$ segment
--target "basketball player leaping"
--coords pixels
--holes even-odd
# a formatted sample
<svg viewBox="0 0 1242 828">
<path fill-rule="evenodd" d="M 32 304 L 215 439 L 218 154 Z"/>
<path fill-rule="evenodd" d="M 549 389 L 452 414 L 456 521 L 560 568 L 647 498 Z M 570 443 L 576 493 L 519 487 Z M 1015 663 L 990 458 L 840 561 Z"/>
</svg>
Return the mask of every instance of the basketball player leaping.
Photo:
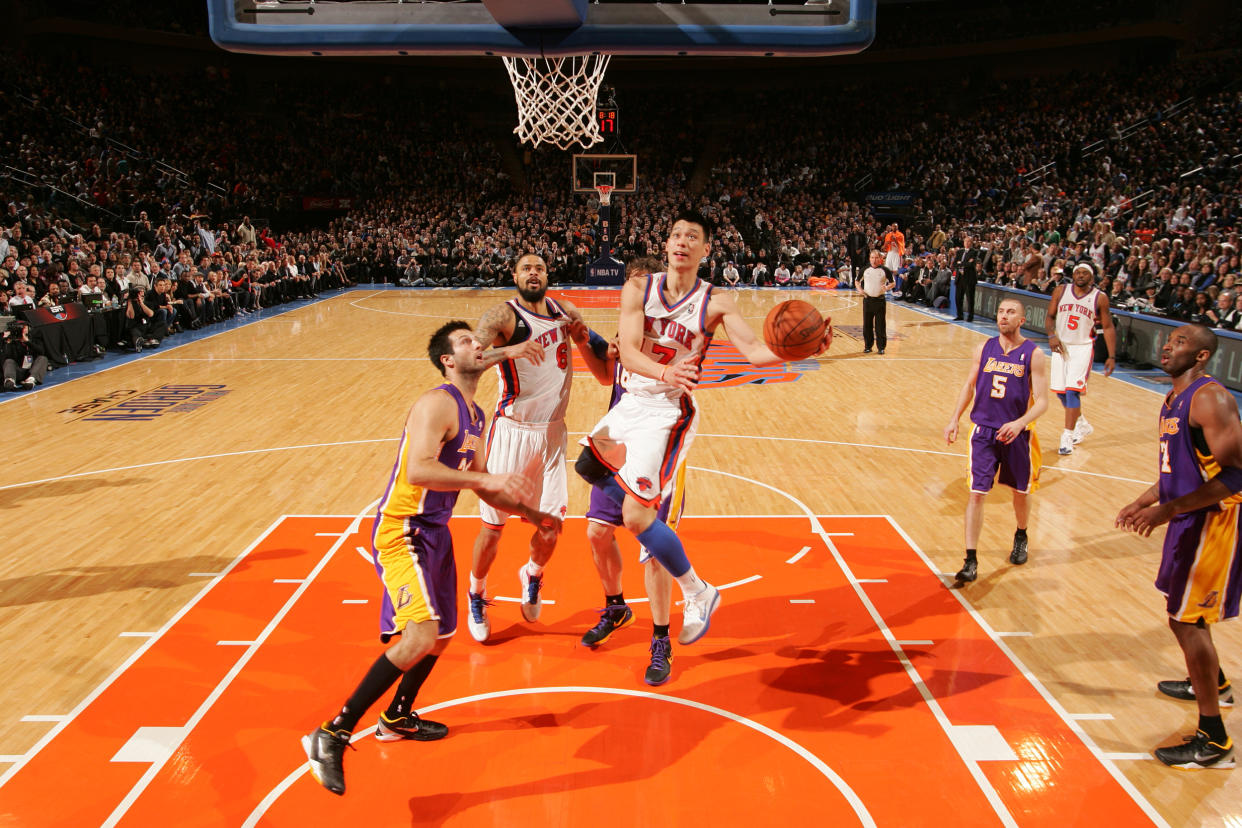
<svg viewBox="0 0 1242 828">
<path fill-rule="evenodd" d="M 547 297 L 548 277 L 546 262 L 535 253 L 519 256 L 512 274 L 519 295 L 487 311 L 480 322 L 477 337 L 486 349 L 496 345 L 484 357 L 496 360 L 501 390 L 487 440 L 489 473 L 518 473 L 530 477 L 535 490 L 535 503 L 541 511 L 563 518 L 567 507 L 566 430 L 564 420 L 573 373 L 571 339 L 594 374 L 604 385 L 612 380 L 606 364 L 589 345 L 590 333 L 572 303 Z M 468 599 L 468 627 L 473 638 L 481 643 L 491 636 L 485 589 L 507 516 L 484 501 L 480 503 L 482 526 L 474 544 Z M 531 535 L 529 560 L 519 570 L 522 616 L 531 623 L 540 616 L 543 569 L 555 549 L 558 534 L 537 526 Z"/>
<path fill-rule="evenodd" d="M 593 649 L 607 641 L 615 631 L 631 624 L 634 619 L 633 611 L 625 601 L 622 585 L 623 562 L 615 536 L 616 527 L 623 525 L 622 505 L 612 500 L 601 488 L 592 487 L 587 514 L 587 538 L 605 596 L 605 605 L 596 624 L 582 636 L 582 644 Z M 653 624 L 649 664 L 644 675 L 644 682 L 655 687 L 669 681 L 673 657 L 670 639 L 672 580 L 667 570 L 643 548 L 638 559 L 644 570 L 644 581 Z M 662 493 L 657 517 L 675 531 L 681 515 L 684 498 L 685 456 Z M 614 340 L 604 352 L 615 371 L 613 387 L 609 408 L 613 408 L 626 392 L 622 384 L 619 351 Z M 627 265 L 627 280 L 644 280 L 659 269 L 659 262 L 650 258 L 637 258 Z"/>
<path fill-rule="evenodd" d="M 1003 299 L 997 309 L 998 336 L 988 339 L 975 350 L 967 378 L 960 392 L 953 416 L 943 432 L 948 445 L 957 439 L 959 421 L 972 399 L 969 462 L 970 491 L 965 514 L 966 555 L 964 565 L 955 577 L 960 584 L 977 579 L 977 547 L 982 527 L 984 501 L 996 479 L 1013 490 L 1013 506 L 1017 524 L 1009 561 L 1019 566 L 1028 560 L 1027 527 L 1030 509 L 1028 495 L 1037 485 L 1041 456 L 1032 423 L 1047 409 L 1045 354 L 1020 333 L 1025 320 L 1022 304 L 1015 299 Z"/>
<path fill-rule="evenodd" d="M 783 361 L 758 339 L 741 315 L 730 292 L 713 292 L 711 285 L 696 278 L 699 264 L 711 250 L 712 223 L 697 212 L 685 211 L 674 219 L 665 248 L 669 270 L 638 280 L 628 281 L 622 288 L 618 345 L 623 368 L 622 383 L 627 392 L 593 429 L 575 466 L 580 476 L 622 505 L 623 524 L 678 582 L 684 599 L 683 620 L 678 642 L 689 645 L 707 632 L 712 614 L 720 603 L 719 591 L 696 574 L 676 533 L 656 516 L 661 495 L 693 440 L 698 416 L 692 396 L 708 341 L 722 324 L 732 343 L 752 365 L 770 365 Z M 827 326 L 819 354 L 831 345 L 832 330 Z"/>
<path fill-rule="evenodd" d="M 1061 401 L 1065 412 L 1065 424 L 1057 453 L 1067 455 L 1094 430 L 1082 414 L 1081 395 L 1085 394 L 1094 354 L 1095 325 L 1098 320 L 1103 332 L 1108 353 L 1103 376 L 1109 377 L 1115 368 L 1116 335 L 1110 312 L 1108 296 L 1094 286 L 1095 271 L 1091 263 L 1081 262 L 1074 266 L 1071 285 L 1058 285 L 1050 298 L 1046 319 L 1046 329 L 1049 335 L 1051 388 Z"/>
</svg>

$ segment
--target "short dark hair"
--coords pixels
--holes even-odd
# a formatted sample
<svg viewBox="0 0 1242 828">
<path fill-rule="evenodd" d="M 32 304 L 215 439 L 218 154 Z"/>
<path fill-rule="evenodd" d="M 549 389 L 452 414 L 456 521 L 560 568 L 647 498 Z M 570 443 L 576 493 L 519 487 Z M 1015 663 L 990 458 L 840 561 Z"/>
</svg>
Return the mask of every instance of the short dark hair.
<svg viewBox="0 0 1242 828">
<path fill-rule="evenodd" d="M 446 370 L 441 357 L 452 354 L 453 348 L 450 338 L 451 334 L 459 330 L 472 330 L 471 325 L 463 320 L 456 320 L 444 324 L 434 332 L 429 342 L 428 351 L 430 359 L 442 376 L 446 375 Z"/>
<path fill-rule="evenodd" d="M 661 268 L 660 262 L 653 257 L 644 256 L 637 257 L 629 261 L 626 266 L 626 278 L 652 274 L 660 272 Z"/>
<path fill-rule="evenodd" d="M 1214 331 L 1205 325 L 1193 323 L 1186 326 L 1192 330 L 1195 343 L 1198 350 L 1207 350 L 1210 356 L 1215 354 L 1218 346 L 1218 338 Z"/>
<path fill-rule="evenodd" d="M 715 224 L 698 211 L 693 209 L 684 209 L 677 213 L 670 227 L 680 221 L 697 224 L 703 229 L 706 239 L 710 241 L 715 231 Z"/>
</svg>

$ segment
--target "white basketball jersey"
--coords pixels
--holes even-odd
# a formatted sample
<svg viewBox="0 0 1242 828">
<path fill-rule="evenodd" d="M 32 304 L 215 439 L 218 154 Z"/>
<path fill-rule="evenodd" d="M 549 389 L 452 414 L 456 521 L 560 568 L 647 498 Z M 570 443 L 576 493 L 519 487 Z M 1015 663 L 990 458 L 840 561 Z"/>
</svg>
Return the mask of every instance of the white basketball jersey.
<svg viewBox="0 0 1242 828">
<path fill-rule="evenodd" d="M 538 365 L 527 359 L 507 360 L 496 364 L 501 387 L 495 415 L 526 423 L 547 423 L 563 420 L 567 406 L 572 377 L 572 360 L 570 352 L 569 318 L 554 300 L 547 298 L 546 303 L 552 315 L 544 316 L 528 311 L 512 299 L 508 303 L 516 315 L 515 336 L 506 345 L 531 340 L 539 342 L 545 349 L 545 359 Z"/>
<path fill-rule="evenodd" d="M 642 352 L 662 365 L 670 365 L 685 362 L 699 363 L 706 351 L 711 338 L 705 329 L 707 308 L 712 288 L 711 284 L 697 279 L 693 288 L 677 302 L 670 306 L 665 302 L 663 289 L 667 274 L 659 273 L 646 277 Z M 628 393 L 651 399 L 678 400 L 685 392 L 680 387 L 623 370 L 621 382 Z"/>
<path fill-rule="evenodd" d="M 1056 335 L 1064 344 L 1087 344 L 1093 341 L 1095 333 L 1097 298 L 1100 294 L 1099 288 L 1092 288 L 1085 297 L 1079 298 L 1074 295 L 1074 285 L 1068 284 L 1063 291 L 1057 305 L 1056 314 Z"/>
</svg>

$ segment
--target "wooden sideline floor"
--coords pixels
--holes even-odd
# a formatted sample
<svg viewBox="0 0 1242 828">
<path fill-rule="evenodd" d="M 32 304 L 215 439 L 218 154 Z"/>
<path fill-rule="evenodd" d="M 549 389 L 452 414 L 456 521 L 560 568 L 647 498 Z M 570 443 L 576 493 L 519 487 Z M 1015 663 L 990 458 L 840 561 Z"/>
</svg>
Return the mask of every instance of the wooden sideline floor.
<svg viewBox="0 0 1242 828">
<path fill-rule="evenodd" d="M 713 354 L 689 480 L 690 552 L 701 572 L 720 583 L 765 574 L 731 590 L 709 637 L 676 653 L 674 680 L 657 694 L 750 717 L 830 764 L 864 805 L 862 812 L 804 762 L 775 761 L 772 746 L 702 720 L 683 706 L 653 711 L 643 683 L 648 616 L 594 654 L 573 646 L 600 601 L 580 523 L 571 521 L 549 570 L 549 590 L 564 590 L 539 629 L 516 622 L 516 606 L 497 604 L 503 640 L 481 648 L 462 630 L 420 699 L 425 705 L 520 687 L 614 687 L 609 698 L 584 691 L 505 696 L 443 713 L 455 730 L 426 787 L 401 789 L 402 746 L 361 747 L 346 760 L 352 795 L 338 802 L 302 775 L 258 824 L 281 824 L 317 807 L 424 824 L 574 823 L 574 815 L 609 806 L 675 825 L 692 818 L 672 792 L 724 761 L 731 769 L 714 787 L 792 814 L 811 799 L 888 824 L 940 824 L 969 812 L 969 824 L 1085 824 L 1120 791 L 1137 821 L 1230 826 L 1242 818 L 1242 785 L 1231 772 L 1178 773 L 1144 757 L 1194 727 L 1194 708 L 1158 696 L 1154 682 L 1186 673 L 1152 585 L 1161 541 L 1127 536 L 1111 526 L 1116 511 L 1154 478 L 1155 418 L 1163 388 L 1095 377 L 1084 405 L 1097 431 L 1069 458 L 1054 453 L 1062 415 L 1056 401 L 1037 427 L 1046 463 L 1031 515 L 1031 562 L 1020 569 L 1006 562 L 1013 522 L 1005 492 L 988 497 L 978 582 L 951 592 L 939 575 L 960 565 L 965 488 L 963 445 L 945 447 L 941 434 L 979 332 L 897 304 L 890 305 L 887 355 L 861 355 L 860 309 L 848 294 L 798 292 L 833 316 L 840 332 L 829 356 L 807 365 L 753 372 L 735 364 L 726 342 Z M 9 544 L 0 573 L 0 641 L 9 679 L 0 688 L 0 825 L 40 824 L 20 803 L 53 783 L 51 757 L 76 754 L 83 729 L 105 765 L 137 726 L 162 728 L 174 752 L 146 790 L 73 802 L 129 824 L 153 824 L 161 802 L 195 801 L 195 824 L 237 824 L 232 798 L 247 804 L 273 773 L 297 770 L 296 736 L 337 705 L 374 655 L 374 588 L 356 551 L 364 512 L 380 493 L 405 411 L 415 394 L 439 380 L 424 353 L 428 333 L 445 318 L 474 320 L 509 292 L 359 290 L 0 403 L 11 454 L 0 481 Z M 300 585 L 286 584 L 275 607 L 270 587 L 200 613 L 252 566 L 274 580 L 298 580 L 340 540 L 326 567 L 278 624 L 274 614 Z M 571 435 L 589 429 L 606 406 L 607 390 L 579 374 L 567 418 Z M 569 291 L 593 326 L 607 336 L 616 328 L 615 292 Z M 583 767 L 543 770 L 526 753 L 608 764 L 619 750 L 638 764 L 615 779 Z M 139 678 L 160 698 L 183 698 L 177 716 L 125 718 L 152 709 L 115 690 Z M 885 812 L 884 789 L 897 775 L 925 793 L 925 814 Z M 492 579 L 494 593 L 509 594 L 526 533 L 511 527 Z M 230 729 L 229 713 L 255 706 L 250 684 L 268 689 L 262 730 Z M 235 792 L 215 799 L 160 782 L 171 767 Z M 250 648 L 255 654 L 214 707 L 201 691 Z M 1237 672 L 1242 627 L 1225 623 L 1215 633 L 1226 671 Z M 783 292 L 740 291 L 738 299 L 755 328 Z M 476 500 L 463 495 L 455 522 L 461 562 L 468 559 Z M 272 625 L 261 646 L 218 645 L 235 623 L 243 644 Z M 150 757 L 140 752 L 137 772 L 128 764 L 113 788 L 128 791 Z M 813 533 L 815 515 L 826 532 L 839 520 L 858 542 Z M 570 515 L 585 511 L 586 486 L 571 480 Z M 717 822 L 748 813 L 722 795 Z M 767 761 L 778 793 L 756 794 Z M 631 566 L 626 594 L 641 597 L 641 578 Z M 496 398 L 491 375 L 478 395 L 485 408 Z M 956 809 L 939 800 L 944 791 L 967 791 Z M 1076 799 L 1070 779 L 1100 782 Z M 806 545 L 806 570 L 784 563 Z M 281 642 L 297 642 L 297 654 L 274 659 Z M 508 744 L 512 731 L 539 744 Z M 1007 746 L 1018 759 L 987 758 Z"/>
</svg>

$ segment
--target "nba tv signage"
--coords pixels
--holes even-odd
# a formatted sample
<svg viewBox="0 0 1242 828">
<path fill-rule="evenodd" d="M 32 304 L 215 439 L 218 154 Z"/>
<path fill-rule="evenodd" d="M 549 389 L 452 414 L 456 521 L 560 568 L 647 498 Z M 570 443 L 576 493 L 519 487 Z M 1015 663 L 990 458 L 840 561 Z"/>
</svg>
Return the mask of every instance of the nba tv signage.
<svg viewBox="0 0 1242 828">
<path fill-rule="evenodd" d="M 610 256 L 602 256 L 588 265 L 586 283 L 593 285 L 620 285 L 624 282 L 625 270 L 624 263 Z"/>
</svg>

